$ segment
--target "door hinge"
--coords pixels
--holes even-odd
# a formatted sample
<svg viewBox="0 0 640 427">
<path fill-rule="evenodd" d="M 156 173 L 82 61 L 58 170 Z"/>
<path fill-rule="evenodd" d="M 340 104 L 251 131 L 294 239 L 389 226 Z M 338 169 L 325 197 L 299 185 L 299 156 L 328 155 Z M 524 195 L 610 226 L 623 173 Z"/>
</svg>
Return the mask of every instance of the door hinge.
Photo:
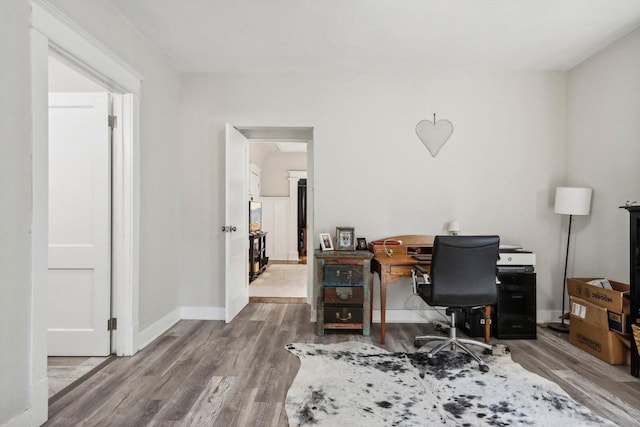
<svg viewBox="0 0 640 427">
<path fill-rule="evenodd" d="M 108 126 L 113 129 L 117 127 L 117 116 L 113 115 L 109 115 L 108 118 Z"/>
<path fill-rule="evenodd" d="M 117 328 L 117 318 L 109 318 L 107 322 L 107 330 L 109 331 L 116 330 Z"/>
</svg>

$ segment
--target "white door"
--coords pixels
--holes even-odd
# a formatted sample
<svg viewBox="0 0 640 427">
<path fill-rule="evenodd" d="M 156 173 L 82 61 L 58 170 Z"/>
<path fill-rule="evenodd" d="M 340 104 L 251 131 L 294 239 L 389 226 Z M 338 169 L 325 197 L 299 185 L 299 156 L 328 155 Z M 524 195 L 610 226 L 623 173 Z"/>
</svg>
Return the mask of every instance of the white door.
<svg viewBox="0 0 640 427">
<path fill-rule="evenodd" d="M 110 253 L 111 249 L 110 221 L 111 216 L 110 183 L 111 176 L 110 131 L 108 126 L 109 100 L 107 93 L 89 93 L 59 94 L 51 93 L 49 97 L 49 256 L 48 287 L 48 354 L 61 356 L 107 356 L 110 352 L 110 333 L 107 329 L 107 322 L 110 317 L 111 269 Z"/>
<path fill-rule="evenodd" d="M 230 124 L 226 124 L 226 166 L 225 199 L 226 203 L 225 228 L 225 322 L 230 322 L 249 303 L 248 272 L 248 172 L 248 150 L 249 142 L 241 133 Z"/>
</svg>

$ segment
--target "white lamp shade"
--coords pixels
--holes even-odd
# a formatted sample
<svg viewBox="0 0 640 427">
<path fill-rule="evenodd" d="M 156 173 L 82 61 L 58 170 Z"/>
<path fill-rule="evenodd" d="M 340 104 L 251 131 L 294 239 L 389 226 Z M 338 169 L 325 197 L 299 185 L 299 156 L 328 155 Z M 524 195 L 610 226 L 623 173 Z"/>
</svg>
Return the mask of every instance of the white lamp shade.
<svg viewBox="0 0 640 427">
<path fill-rule="evenodd" d="M 569 187 L 557 187 L 556 190 L 554 211 L 559 214 L 580 215 L 589 215 L 590 209 L 592 190 L 591 188 Z"/>
<path fill-rule="evenodd" d="M 450 232 L 459 232 L 460 230 L 460 225 L 457 220 L 456 222 L 455 220 L 449 223 L 448 230 Z"/>
</svg>

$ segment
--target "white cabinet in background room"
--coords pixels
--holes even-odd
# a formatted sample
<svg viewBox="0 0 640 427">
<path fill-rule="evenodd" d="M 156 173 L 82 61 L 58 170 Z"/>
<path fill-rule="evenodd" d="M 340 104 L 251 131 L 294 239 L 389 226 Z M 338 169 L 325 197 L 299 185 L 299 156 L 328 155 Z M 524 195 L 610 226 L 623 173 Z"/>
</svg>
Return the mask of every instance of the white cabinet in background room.
<svg viewBox="0 0 640 427">
<path fill-rule="evenodd" d="M 256 200 L 262 202 L 262 231 L 269 233 L 269 237 L 266 242 L 266 255 L 270 260 L 289 260 L 289 245 L 290 237 L 288 233 L 289 209 L 289 197 L 261 197 Z M 296 253 L 296 261 L 297 259 L 297 251 Z"/>
<path fill-rule="evenodd" d="M 250 163 L 249 174 L 249 197 L 256 197 L 260 196 L 260 189 L 261 169 L 253 163 Z"/>
</svg>

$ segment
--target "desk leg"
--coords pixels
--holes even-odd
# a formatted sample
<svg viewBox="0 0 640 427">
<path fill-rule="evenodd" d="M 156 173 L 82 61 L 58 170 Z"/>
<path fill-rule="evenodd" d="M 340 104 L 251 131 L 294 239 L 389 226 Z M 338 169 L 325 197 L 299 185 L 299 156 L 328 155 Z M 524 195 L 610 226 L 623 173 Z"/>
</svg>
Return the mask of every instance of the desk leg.
<svg viewBox="0 0 640 427">
<path fill-rule="evenodd" d="M 489 344 L 490 342 L 490 338 L 491 318 L 491 306 L 485 306 L 485 343 Z"/>
<path fill-rule="evenodd" d="M 370 325 L 373 325 L 373 313 L 374 293 L 374 282 L 372 279 L 371 283 L 370 296 L 370 320 L 369 318 Z"/>
<path fill-rule="evenodd" d="M 381 327 L 381 344 L 385 344 L 386 320 L 386 282 L 383 278 L 380 282 L 380 293 Z"/>
</svg>

